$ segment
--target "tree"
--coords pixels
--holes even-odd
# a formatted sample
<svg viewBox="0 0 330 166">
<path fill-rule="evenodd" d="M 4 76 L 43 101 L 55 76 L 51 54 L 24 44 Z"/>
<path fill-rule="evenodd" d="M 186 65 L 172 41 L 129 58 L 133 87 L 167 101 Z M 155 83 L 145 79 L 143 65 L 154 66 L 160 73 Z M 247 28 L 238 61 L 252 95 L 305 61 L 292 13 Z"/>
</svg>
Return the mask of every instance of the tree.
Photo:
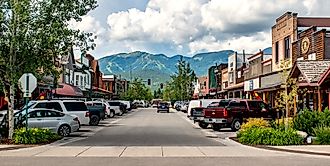
<svg viewBox="0 0 330 166">
<path fill-rule="evenodd" d="M 18 80 L 22 74 L 27 72 L 32 73 L 39 79 L 46 75 L 53 75 L 59 74 L 54 65 L 55 58 L 62 55 L 67 55 L 71 47 L 76 46 L 85 54 L 87 50 L 95 48 L 94 39 L 91 33 L 87 33 L 75 30 L 69 28 L 69 22 L 73 20 L 76 21 L 81 21 L 81 16 L 85 15 L 91 10 L 95 9 L 97 6 L 96 0 L 69 0 L 65 1 L 45 0 L 0 0 L 0 32 L 1 36 L 0 41 L 0 75 L 1 77 L 0 84 L 5 96 L 9 96 L 9 108 L 8 112 L 9 130 L 9 139 L 12 138 L 14 128 L 13 111 L 15 103 L 14 94 L 16 94 L 18 85 Z"/>
<path fill-rule="evenodd" d="M 146 86 L 146 85 L 142 83 L 142 80 L 135 78 L 130 84 L 128 89 L 126 93 L 123 94 L 122 93 L 120 98 L 126 100 L 130 101 L 137 100 L 145 100 L 149 101 L 153 99 L 153 95 L 151 89 Z"/>
<path fill-rule="evenodd" d="M 294 109 L 298 103 L 303 102 L 298 100 L 297 96 L 299 95 L 303 96 L 305 94 L 305 90 L 299 90 L 298 81 L 296 78 L 290 78 L 289 75 L 290 70 L 289 66 L 291 65 L 291 61 L 286 60 L 282 60 L 280 63 L 281 73 L 282 86 L 284 87 L 284 90 L 279 91 L 277 99 L 277 107 L 282 111 L 282 115 L 285 115 L 285 125 L 287 129 L 288 127 L 288 117 L 290 116 L 290 112 L 293 112 L 294 116 L 296 114 L 296 110 L 294 110 Z M 284 116 L 281 117 L 284 118 Z"/>
<path fill-rule="evenodd" d="M 180 101 L 190 100 L 192 96 L 193 92 L 193 83 L 196 79 L 196 76 L 194 72 L 191 68 L 189 63 L 183 60 L 182 56 L 181 58 L 176 65 L 177 70 L 176 74 L 171 76 L 171 79 L 167 84 L 165 88 L 163 97 L 170 100 L 182 100 Z"/>
<path fill-rule="evenodd" d="M 161 89 L 159 87 L 157 91 L 156 89 L 154 92 L 154 98 L 156 99 L 163 98 L 163 93 Z"/>
</svg>

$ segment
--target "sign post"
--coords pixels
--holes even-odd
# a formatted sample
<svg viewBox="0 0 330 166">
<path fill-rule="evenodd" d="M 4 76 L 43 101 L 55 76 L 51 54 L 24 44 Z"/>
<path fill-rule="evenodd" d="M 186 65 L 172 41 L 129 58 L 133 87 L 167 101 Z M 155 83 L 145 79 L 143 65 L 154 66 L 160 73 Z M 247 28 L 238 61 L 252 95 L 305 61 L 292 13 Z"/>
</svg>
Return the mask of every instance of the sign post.
<svg viewBox="0 0 330 166">
<path fill-rule="evenodd" d="M 26 130 L 28 127 L 28 105 L 29 99 L 32 95 L 32 92 L 36 89 L 37 85 L 37 80 L 35 76 L 31 73 L 24 73 L 19 80 L 20 88 L 22 90 L 24 99 L 25 101 L 26 125 Z"/>
</svg>

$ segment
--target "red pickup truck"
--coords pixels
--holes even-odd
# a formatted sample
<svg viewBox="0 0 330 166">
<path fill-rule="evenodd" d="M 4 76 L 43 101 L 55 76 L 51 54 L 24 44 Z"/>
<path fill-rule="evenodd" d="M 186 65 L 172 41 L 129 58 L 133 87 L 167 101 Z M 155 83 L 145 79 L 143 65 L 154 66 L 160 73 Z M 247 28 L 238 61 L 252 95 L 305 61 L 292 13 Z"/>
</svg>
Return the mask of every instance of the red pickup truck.
<svg viewBox="0 0 330 166">
<path fill-rule="evenodd" d="M 214 131 L 218 131 L 222 128 L 226 127 L 230 127 L 233 131 L 236 131 L 240 129 L 241 125 L 245 119 L 252 118 L 256 118 L 273 119 L 274 115 L 275 115 L 271 109 L 263 101 L 257 100 L 236 99 L 234 100 L 229 101 L 227 106 L 220 106 L 220 102 L 218 107 L 212 107 L 204 109 L 204 123 L 208 124 L 212 124 L 213 128 Z"/>
</svg>

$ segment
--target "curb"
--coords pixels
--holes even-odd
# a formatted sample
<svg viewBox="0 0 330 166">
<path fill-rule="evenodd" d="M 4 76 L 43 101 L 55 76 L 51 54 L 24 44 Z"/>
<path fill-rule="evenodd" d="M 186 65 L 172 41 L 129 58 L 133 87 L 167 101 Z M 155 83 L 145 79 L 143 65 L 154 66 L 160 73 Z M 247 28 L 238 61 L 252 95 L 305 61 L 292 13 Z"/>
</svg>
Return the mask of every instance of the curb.
<svg viewBox="0 0 330 166">
<path fill-rule="evenodd" d="M 264 146 L 253 146 L 251 147 L 256 147 L 256 148 L 269 150 L 282 152 L 286 152 L 300 154 L 316 155 L 326 156 L 330 156 L 330 153 L 315 152 L 311 151 L 300 151 L 298 150 L 284 149 L 274 147 Z"/>
<path fill-rule="evenodd" d="M 0 151 L 4 151 L 15 150 L 21 149 L 35 147 L 39 147 L 36 145 L 19 145 L 15 146 L 2 148 L 0 148 Z"/>
</svg>

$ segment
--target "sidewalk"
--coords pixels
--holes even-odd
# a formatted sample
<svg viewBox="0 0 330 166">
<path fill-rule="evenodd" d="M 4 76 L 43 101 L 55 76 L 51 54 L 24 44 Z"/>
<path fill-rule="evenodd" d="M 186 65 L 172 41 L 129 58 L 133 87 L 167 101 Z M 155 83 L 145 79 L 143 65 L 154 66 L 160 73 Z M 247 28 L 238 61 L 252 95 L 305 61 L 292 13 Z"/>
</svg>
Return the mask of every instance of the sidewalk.
<svg viewBox="0 0 330 166">
<path fill-rule="evenodd" d="M 266 149 L 275 150 L 288 152 L 299 153 L 308 154 L 321 155 L 330 156 L 330 145 L 300 145 L 298 146 L 269 146 L 264 148 Z"/>
</svg>

